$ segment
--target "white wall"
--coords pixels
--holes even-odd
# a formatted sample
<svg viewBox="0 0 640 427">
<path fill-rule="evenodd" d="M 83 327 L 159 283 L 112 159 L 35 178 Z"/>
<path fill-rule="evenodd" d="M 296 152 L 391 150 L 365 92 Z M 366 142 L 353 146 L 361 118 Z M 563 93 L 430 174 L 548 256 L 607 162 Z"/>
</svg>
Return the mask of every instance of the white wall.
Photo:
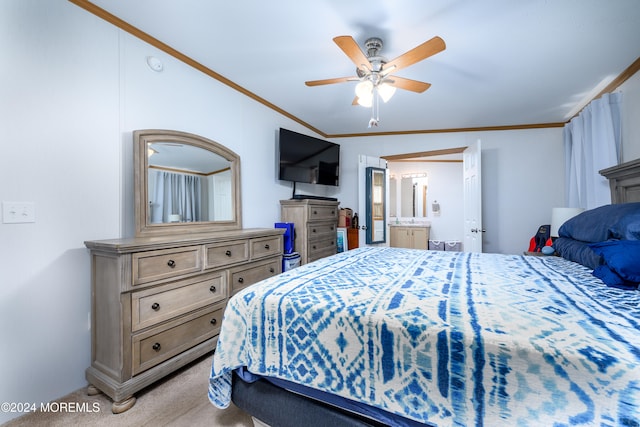
<svg viewBox="0 0 640 427">
<path fill-rule="evenodd" d="M 164 128 L 197 133 L 227 146 L 241 155 L 243 220 L 245 227 L 271 227 L 279 218 L 279 200 L 291 197 L 291 185 L 276 180 L 276 132 L 280 126 L 310 135 L 309 130 L 161 53 L 65 0 L 5 0 L 0 2 L 0 115 L 0 201 L 28 201 L 36 203 L 36 223 L 0 225 L 0 318 L 2 345 L 0 352 L 0 402 L 46 402 L 85 386 L 84 369 L 90 364 L 90 337 L 88 326 L 90 307 L 90 265 L 84 240 L 133 236 L 133 129 Z M 524 250 L 539 224 L 548 223 L 551 207 L 563 204 L 561 128 L 523 131 L 436 134 L 342 139 L 341 188 L 301 186 L 301 192 L 339 197 L 343 206 L 357 206 L 357 154 L 377 156 L 461 146 L 482 138 L 485 251 L 515 253 Z M 156 74 L 146 66 L 145 56 L 154 54 L 164 62 L 164 71 Z M 637 139 L 625 146 L 626 157 L 633 153 Z M 20 414 L 0 413 L 0 424 Z M 640 134 L 637 128 L 625 138 Z"/>
<path fill-rule="evenodd" d="M 0 201 L 24 201 L 36 203 L 36 223 L 0 225 L 0 324 L 2 328 L 0 358 L 0 402 L 47 402 L 85 386 L 84 370 L 90 363 L 90 266 L 86 240 L 133 236 L 133 129 L 160 128 L 190 131 L 225 144 L 241 156 L 243 218 L 245 227 L 271 227 L 279 218 L 279 200 L 291 197 L 291 186 L 276 181 L 275 162 L 276 131 L 280 126 L 309 134 L 309 130 L 171 58 L 65 0 L 5 0 L 0 2 L 0 115 Z M 152 72 L 145 63 L 146 55 L 156 55 L 165 65 L 163 73 Z M 20 414 L 0 413 L 0 424 Z"/>
<path fill-rule="evenodd" d="M 36 223 L 0 224 L 0 316 L 2 347 L 0 354 L 0 402 L 45 402 L 85 385 L 83 368 L 88 365 L 90 349 L 88 314 L 90 310 L 89 261 L 83 240 L 117 236 L 120 231 L 120 154 L 118 125 L 118 50 L 116 30 L 89 17 L 81 10 L 65 1 L 0 1 L 0 117 L 0 201 L 35 201 Z M 18 414 L 0 413 L 0 423 Z"/>
</svg>

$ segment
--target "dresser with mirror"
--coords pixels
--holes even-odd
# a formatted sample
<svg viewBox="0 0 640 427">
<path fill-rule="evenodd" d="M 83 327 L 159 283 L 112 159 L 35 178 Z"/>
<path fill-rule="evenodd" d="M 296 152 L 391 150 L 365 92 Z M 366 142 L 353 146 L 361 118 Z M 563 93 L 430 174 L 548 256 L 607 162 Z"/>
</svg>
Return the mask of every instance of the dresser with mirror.
<svg viewBox="0 0 640 427">
<path fill-rule="evenodd" d="M 113 400 L 112 412 L 121 413 L 135 405 L 135 393 L 201 356 L 214 350 L 228 298 L 245 287 L 282 272 L 283 229 L 270 228 L 242 229 L 241 202 L 240 157 L 219 143 L 194 134 L 163 130 L 140 130 L 133 133 L 134 157 L 135 237 L 84 242 L 90 251 L 92 296 L 91 332 L 92 340 L 91 365 L 86 371 L 90 394 L 103 392 Z"/>
</svg>

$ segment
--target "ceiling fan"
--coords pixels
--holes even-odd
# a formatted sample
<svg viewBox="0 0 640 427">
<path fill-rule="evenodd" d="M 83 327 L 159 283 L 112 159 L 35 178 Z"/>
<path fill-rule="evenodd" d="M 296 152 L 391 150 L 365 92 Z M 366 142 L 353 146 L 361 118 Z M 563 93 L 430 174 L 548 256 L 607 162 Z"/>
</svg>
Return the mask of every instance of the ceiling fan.
<svg viewBox="0 0 640 427">
<path fill-rule="evenodd" d="M 425 92 L 432 84 L 400 77 L 393 75 L 395 72 L 421 61 L 444 50 L 446 46 L 443 40 L 438 35 L 390 61 L 379 54 L 383 44 L 382 39 L 375 37 L 370 38 L 365 41 L 366 55 L 351 36 L 339 36 L 332 39 L 356 66 L 356 76 L 309 81 L 304 83 L 308 86 L 315 86 L 354 81 L 360 82 L 356 87 L 356 97 L 353 102 L 354 105 L 358 104 L 370 107 L 375 101 L 376 92 L 386 103 L 393 94 L 397 88 L 419 93 Z"/>
</svg>

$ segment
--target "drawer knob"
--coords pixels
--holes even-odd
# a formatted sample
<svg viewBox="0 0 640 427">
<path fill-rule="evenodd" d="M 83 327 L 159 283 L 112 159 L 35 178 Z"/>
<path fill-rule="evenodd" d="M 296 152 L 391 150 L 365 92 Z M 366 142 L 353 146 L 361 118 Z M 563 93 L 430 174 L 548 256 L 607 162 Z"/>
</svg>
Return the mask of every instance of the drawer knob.
<svg viewBox="0 0 640 427">
<path fill-rule="evenodd" d="M 216 325 L 217 324 L 217 320 L 214 318 L 212 318 L 210 322 L 212 325 Z"/>
<path fill-rule="evenodd" d="M 232 251 L 228 250 L 225 252 L 226 255 L 230 257 L 232 253 L 230 252 Z"/>
<path fill-rule="evenodd" d="M 312 229 L 312 233 L 316 233 L 316 229 Z"/>
<path fill-rule="evenodd" d="M 174 260 L 170 259 L 167 263 L 167 264 L 170 268 L 174 268 L 176 264 L 176 262 Z"/>
<path fill-rule="evenodd" d="M 270 248 L 270 245 L 269 244 L 265 244 L 264 248 L 267 250 L 271 249 Z"/>
<path fill-rule="evenodd" d="M 151 307 L 153 310 L 158 311 L 160 308 L 160 304 L 156 302 L 157 303 L 153 303 Z"/>
<path fill-rule="evenodd" d="M 269 273 L 274 273 L 275 271 L 275 270 L 272 266 L 269 271 L 271 272 Z"/>
<path fill-rule="evenodd" d="M 316 215 L 317 215 L 318 212 L 317 211 L 313 211 L 313 214 Z"/>
<path fill-rule="evenodd" d="M 161 344 L 156 342 L 156 343 L 153 344 L 152 349 L 156 351 L 156 352 L 160 350 L 161 348 Z"/>
<path fill-rule="evenodd" d="M 211 286 L 209 290 L 211 291 L 209 292 L 215 293 L 217 289 L 216 288 L 215 286 Z"/>
<path fill-rule="evenodd" d="M 243 283 L 244 281 L 245 280 L 241 277 L 239 277 L 238 280 L 239 283 Z"/>
<path fill-rule="evenodd" d="M 314 249 L 316 249 L 316 246 L 314 245 L 311 247 Z"/>
</svg>

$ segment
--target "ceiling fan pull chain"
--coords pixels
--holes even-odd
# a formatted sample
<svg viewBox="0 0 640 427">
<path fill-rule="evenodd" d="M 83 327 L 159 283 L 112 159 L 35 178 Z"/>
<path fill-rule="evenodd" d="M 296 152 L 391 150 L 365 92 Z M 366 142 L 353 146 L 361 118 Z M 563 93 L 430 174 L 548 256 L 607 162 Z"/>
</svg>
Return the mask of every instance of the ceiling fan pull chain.
<svg viewBox="0 0 640 427">
<path fill-rule="evenodd" d="M 372 103 L 372 114 L 371 118 L 369 122 L 368 128 L 377 127 L 379 122 L 379 102 L 377 90 L 374 86 L 373 92 Z"/>
</svg>

